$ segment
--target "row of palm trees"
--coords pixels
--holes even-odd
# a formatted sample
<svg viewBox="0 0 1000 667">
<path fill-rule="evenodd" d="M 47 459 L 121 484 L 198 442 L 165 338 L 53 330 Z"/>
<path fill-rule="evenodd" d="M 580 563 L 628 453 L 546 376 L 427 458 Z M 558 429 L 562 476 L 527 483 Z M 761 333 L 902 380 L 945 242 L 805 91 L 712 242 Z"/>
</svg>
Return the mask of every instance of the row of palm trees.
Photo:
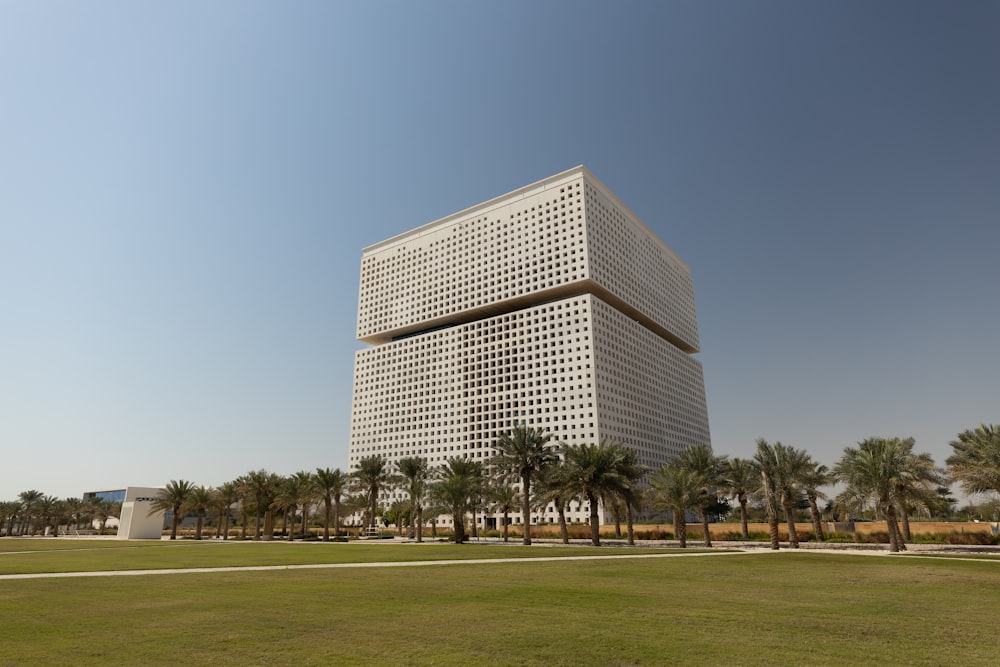
<svg viewBox="0 0 1000 667">
<path fill-rule="evenodd" d="M 49 529 L 54 535 L 61 526 L 72 526 L 77 530 L 81 530 L 84 525 L 96 525 L 102 533 L 108 519 L 119 515 L 120 504 L 104 498 L 91 498 L 86 500 L 78 498 L 69 498 L 61 499 L 33 489 L 21 492 L 16 500 L 0 502 L 0 527 L 4 535 L 11 536 L 37 535 Z"/>
<path fill-rule="evenodd" d="M 170 539 L 176 539 L 179 525 L 185 515 L 192 514 L 196 517 L 195 540 L 202 539 L 205 520 L 213 513 L 216 517 L 216 536 L 228 540 L 233 508 L 238 510 L 241 539 L 247 539 L 251 513 L 254 518 L 252 539 L 271 540 L 275 531 L 274 518 L 281 515 L 283 523 L 282 533 L 292 540 L 295 534 L 294 521 L 300 517 L 299 534 L 307 537 L 310 511 L 321 505 L 323 513 L 323 541 L 330 541 L 332 524 L 334 539 L 340 536 L 340 518 L 350 477 L 339 469 L 317 468 L 314 472 L 300 471 L 288 476 L 281 476 L 262 469 L 249 472 L 216 488 L 195 485 L 186 480 L 171 480 L 159 494 L 151 506 L 151 511 L 165 511 L 171 519 Z"/>
<path fill-rule="evenodd" d="M 929 454 L 914 452 L 914 438 L 869 438 L 846 450 L 832 469 L 813 460 L 804 450 L 758 438 L 752 460 L 714 455 L 709 447 L 699 445 L 687 448 L 681 455 L 650 476 L 647 502 L 653 508 L 673 511 L 676 538 L 686 547 L 684 514 L 692 510 L 701 518 L 706 546 L 711 546 L 706 509 L 721 495 L 739 501 L 743 537 L 748 538 L 747 506 L 752 498 L 762 503 L 766 512 L 772 549 L 779 549 L 779 526 L 784 519 L 791 548 L 800 546 L 795 522 L 796 508 L 807 502 L 816 540 L 825 540 L 818 500 L 827 498 L 819 489 L 838 483 L 844 488 L 833 500 L 834 511 L 846 518 L 870 509 L 886 520 L 890 551 L 901 551 L 911 539 L 909 517 L 915 513 L 927 515 L 939 497 L 939 490 L 951 482 L 959 482 L 967 494 L 1000 493 L 1000 426 L 983 426 L 963 432 L 951 444 L 954 453 L 946 460 L 947 470 L 937 467 Z"/>
<path fill-rule="evenodd" d="M 616 442 L 570 446 L 552 443 L 550 433 L 520 425 L 494 442 L 495 456 L 483 462 L 455 457 L 435 469 L 419 455 L 400 459 L 393 465 L 383 456 L 364 457 L 350 474 L 329 467 L 282 476 L 261 469 L 214 488 L 198 486 L 184 480 L 171 480 L 153 505 L 172 514 L 170 537 L 175 540 L 179 523 L 186 513 L 196 515 L 195 539 L 201 539 L 205 518 L 214 513 L 218 518 L 215 535 L 228 538 L 232 508 L 237 508 L 243 539 L 253 516 L 253 539 L 272 539 L 275 517 L 283 518 L 282 533 L 293 539 L 295 518 L 301 518 L 299 535 L 306 536 L 310 511 L 323 508 L 323 541 L 339 537 L 343 512 L 361 514 L 363 525 L 374 526 L 381 511 L 420 542 L 426 517 L 451 516 L 455 542 L 464 542 L 468 517 L 474 537 L 480 512 L 501 515 L 504 541 L 509 540 L 509 514 L 521 511 L 524 544 L 531 545 L 531 509 L 553 506 L 557 512 L 562 541 L 568 542 L 566 511 L 571 503 L 588 504 L 592 544 L 600 546 L 600 507 L 626 519 L 629 544 L 634 542 L 633 518 L 640 514 L 672 514 L 676 539 L 685 547 L 687 515 L 694 514 L 701 520 L 706 547 L 712 545 L 708 526 L 711 509 L 724 497 L 739 503 L 742 533 L 748 539 L 748 504 L 759 504 L 766 512 L 772 549 L 780 548 L 779 529 L 783 519 L 792 548 L 800 545 L 795 519 L 798 507 L 808 505 L 816 539 L 825 539 L 817 501 L 827 499 L 820 489 L 837 483 L 844 486 L 832 505 L 844 517 L 869 509 L 886 520 L 891 550 L 902 550 L 909 539 L 909 516 L 927 512 L 941 486 L 960 481 L 966 494 L 1000 493 L 1000 426 L 982 426 L 959 434 L 945 470 L 937 467 L 928 453 L 915 453 L 913 438 L 870 438 L 846 449 L 832 469 L 813 460 L 804 450 L 758 438 L 754 457 L 747 459 L 715 455 L 709 445 L 693 445 L 655 472 L 641 467 L 634 451 Z M 88 510 L 107 518 L 109 508 L 85 510 L 73 498 L 62 502 L 35 491 L 25 491 L 16 502 L 1 504 L 8 534 L 32 534 L 45 526 L 84 521 Z M 378 501 L 394 488 L 402 491 L 407 501 L 380 510 Z"/>
<path fill-rule="evenodd" d="M 199 487 L 185 480 L 170 480 L 152 505 L 154 511 L 166 511 L 171 518 L 170 539 L 176 539 L 179 523 L 186 514 L 196 516 L 195 539 L 202 539 L 204 519 L 211 514 L 218 515 L 216 535 L 228 538 L 230 509 L 237 506 L 243 539 L 252 514 L 253 539 L 272 539 L 275 518 L 280 516 L 285 524 L 281 532 L 292 539 L 296 530 L 287 528 L 288 521 L 301 517 L 299 535 L 306 536 L 309 514 L 313 507 L 323 506 L 323 540 L 328 542 L 332 523 L 334 538 L 340 535 L 340 519 L 344 512 L 361 514 L 362 526 L 375 527 L 380 515 L 409 530 L 409 536 L 422 542 L 426 514 L 436 530 L 436 516 L 451 516 L 455 541 L 461 543 L 467 538 L 467 518 L 472 515 L 471 529 L 474 537 L 477 530 L 476 516 L 482 513 L 501 514 L 504 540 L 509 540 L 509 516 L 520 509 L 529 518 L 532 508 L 554 504 L 558 511 L 563 539 L 568 542 L 565 510 L 573 499 L 589 501 L 593 544 L 600 544 L 598 507 L 602 503 L 626 506 L 631 534 L 632 510 L 640 506 L 639 498 L 642 470 L 633 451 L 614 442 L 574 447 L 550 444 L 551 434 L 520 426 L 494 443 L 498 454 L 486 463 L 458 457 L 450 458 L 445 465 L 432 469 L 425 457 L 405 457 L 392 464 L 382 455 L 362 458 L 353 472 L 345 475 L 340 469 L 317 469 L 314 473 L 300 472 L 284 477 L 262 470 L 252 471 L 217 488 Z M 397 488 L 408 500 L 382 509 L 378 500 Z M 524 523 L 523 543 L 531 544 L 530 521 Z"/>
<path fill-rule="evenodd" d="M 832 503 L 836 512 L 846 518 L 870 509 L 886 520 L 891 551 L 900 551 L 910 539 L 909 516 L 928 513 L 939 497 L 939 490 L 953 480 L 961 483 L 966 493 L 1000 492 L 1000 427 L 984 425 L 960 434 L 947 461 L 948 470 L 937 467 L 929 453 L 915 453 L 913 438 L 869 438 L 846 450 L 832 469 L 818 462 L 802 449 L 758 439 L 751 460 L 715 455 L 708 445 L 691 445 L 669 463 L 650 473 L 639 465 L 634 451 L 620 444 L 607 442 L 577 446 L 551 445 L 548 433 L 521 426 L 495 441 L 496 456 L 482 463 L 454 457 L 432 474 L 421 457 L 405 458 L 397 464 L 405 483 L 410 516 L 418 531 L 424 501 L 431 503 L 431 513 L 450 514 L 455 525 L 455 540 L 462 541 L 466 517 L 480 509 L 502 514 L 506 540 L 507 514 L 521 504 L 524 544 L 531 544 L 530 509 L 553 504 L 558 512 L 563 541 L 567 541 L 565 510 L 571 500 L 589 504 L 592 544 L 600 545 L 599 506 L 626 517 L 629 544 L 634 543 L 633 518 L 638 512 L 672 513 L 676 538 L 686 547 L 686 518 L 690 512 L 700 517 L 706 546 L 710 546 L 709 512 L 723 496 L 739 502 L 743 537 L 749 538 L 747 507 L 752 500 L 764 506 L 772 549 L 780 549 L 779 528 L 783 520 L 787 527 L 789 546 L 799 548 L 799 537 L 795 519 L 799 506 L 808 506 L 816 540 L 825 540 L 818 500 L 827 500 L 821 489 L 838 483 L 844 486 Z M 377 456 L 361 460 L 358 472 L 371 481 L 382 475 L 381 486 L 394 483 L 385 459 Z M 370 518 L 374 516 L 379 486 L 372 482 Z"/>
</svg>

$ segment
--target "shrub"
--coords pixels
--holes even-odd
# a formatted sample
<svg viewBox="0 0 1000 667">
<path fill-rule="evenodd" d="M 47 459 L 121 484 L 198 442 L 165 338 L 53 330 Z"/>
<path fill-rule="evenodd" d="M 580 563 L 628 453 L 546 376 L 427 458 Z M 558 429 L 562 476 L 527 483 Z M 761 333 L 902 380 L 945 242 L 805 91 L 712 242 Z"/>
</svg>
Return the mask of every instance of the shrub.
<svg viewBox="0 0 1000 667">
<path fill-rule="evenodd" d="M 840 532 L 834 532 L 826 534 L 826 542 L 833 543 L 850 543 L 854 542 L 854 536 L 852 533 Z"/>
<path fill-rule="evenodd" d="M 749 540 L 751 541 L 770 542 L 770 536 L 769 532 L 759 531 L 751 531 L 749 534 Z M 779 540 L 780 538 L 780 532 L 779 534 Z"/>
<path fill-rule="evenodd" d="M 867 534 L 855 533 L 854 538 L 854 542 L 859 543 L 888 544 L 889 540 L 888 531 L 873 531 Z"/>
<path fill-rule="evenodd" d="M 989 534 L 981 532 L 977 532 L 961 533 L 953 532 L 946 535 L 945 543 L 955 545 L 991 545 L 995 543 L 993 536 Z"/>
</svg>

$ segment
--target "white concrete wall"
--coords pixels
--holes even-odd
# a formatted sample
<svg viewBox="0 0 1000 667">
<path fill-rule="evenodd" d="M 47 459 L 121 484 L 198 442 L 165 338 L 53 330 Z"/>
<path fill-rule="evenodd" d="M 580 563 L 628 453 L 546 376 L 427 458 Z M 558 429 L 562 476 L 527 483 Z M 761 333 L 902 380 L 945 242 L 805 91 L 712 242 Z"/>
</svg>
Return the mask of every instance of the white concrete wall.
<svg viewBox="0 0 1000 667">
<path fill-rule="evenodd" d="M 127 487 L 125 499 L 123 502 L 117 539 L 161 539 L 164 521 L 164 511 L 151 511 L 152 504 L 163 489 L 156 487 Z"/>
</svg>

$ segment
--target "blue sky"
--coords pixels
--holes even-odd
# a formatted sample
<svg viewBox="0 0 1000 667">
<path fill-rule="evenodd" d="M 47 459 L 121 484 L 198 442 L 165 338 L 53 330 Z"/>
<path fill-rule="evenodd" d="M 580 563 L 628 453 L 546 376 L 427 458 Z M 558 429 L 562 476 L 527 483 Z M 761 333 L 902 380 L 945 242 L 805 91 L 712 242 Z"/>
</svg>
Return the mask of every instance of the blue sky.
<svg viewBox="0 0 1000 667">
<path fill-rule="evenodd" d="M 95 489 L 188 480 L 212 486 L 259 467 L 283 474 L 319 467 L 346 467 L 360 248 L 578 164 L 585 164 L 693 268 L 713 444 L 720 453 L 748 457 L 758 436 L 804 448 L 828 465 L 856 441 L 873 435 L 912 436 L 941 463 L 958 431 L 1000 421 L 1000 7 L 996 2 L 605 2 L 431 2 L 3 3 L 0 11 L 0 500 L 31 487 L 62 498 Z"/>
</svg>

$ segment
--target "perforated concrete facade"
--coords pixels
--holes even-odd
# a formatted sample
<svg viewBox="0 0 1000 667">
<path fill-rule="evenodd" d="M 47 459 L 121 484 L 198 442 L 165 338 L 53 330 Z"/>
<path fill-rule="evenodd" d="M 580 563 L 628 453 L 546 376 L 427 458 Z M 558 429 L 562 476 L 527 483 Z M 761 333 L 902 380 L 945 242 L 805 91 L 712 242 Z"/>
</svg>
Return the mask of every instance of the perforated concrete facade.
<svg viewBox="0 0 1000 667">
<path fill-rule="evenodd" d="M 553 440 L 576 444 L 613 438 L 636 449 L 643 464 L 656 468 L 689 444 L 710 441 L 701 365 L 691 354 L 699 348 L 690 269 L 582 166 L 370 247 L 363 250 L 357 338 L 374 345 L 356 353 L 350 449 L 351 469 L 365 456 L 379 454 L 393 461 L 405 456 L 421 455 L 437 466 L 453 455 L 486 460 L 497 435 L 520 423 L 553 432 Z M 569 518 L 585 520 L 589 507 L 573 505 Z"/>
</svg>

